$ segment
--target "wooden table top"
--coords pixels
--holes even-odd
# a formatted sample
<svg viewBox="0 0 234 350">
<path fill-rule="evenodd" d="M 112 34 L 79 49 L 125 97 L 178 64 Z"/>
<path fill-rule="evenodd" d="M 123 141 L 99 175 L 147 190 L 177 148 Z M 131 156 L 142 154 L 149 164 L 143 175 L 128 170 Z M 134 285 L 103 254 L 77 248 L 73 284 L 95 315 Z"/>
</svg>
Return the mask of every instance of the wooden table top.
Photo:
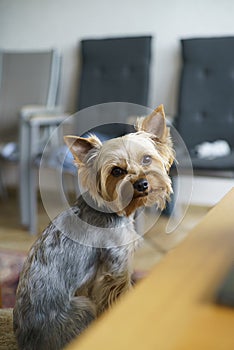
<svg viewBox="0 0 234 350">
<path fill-rule="evenodd" d="M 142 281 L 129 293 L 119 301 L 117 305 L 92 324 L 84 333 L 68 346 L 67 350 L 108 350 L 138 349 L 155 350 L 230 350 L 234 350 L 234 309 L 217 305 L 214 301 L 215 294 L 221 282 L 234 260 L 234 187 L 205 217 L 191 232 L 188 236 L 180 245 L 170 252 L 166 256 L 159 264 L 155 266 L 148 276 Z"/>
</svg>

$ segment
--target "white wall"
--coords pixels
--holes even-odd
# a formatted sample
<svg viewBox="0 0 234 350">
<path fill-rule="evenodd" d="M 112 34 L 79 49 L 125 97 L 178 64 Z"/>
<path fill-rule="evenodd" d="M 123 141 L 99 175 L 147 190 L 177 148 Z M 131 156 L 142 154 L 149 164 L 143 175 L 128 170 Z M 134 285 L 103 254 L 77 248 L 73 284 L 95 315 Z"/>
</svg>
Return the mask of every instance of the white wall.
<svg viewBox="0 0 234 350">
<path fill-rule="evenodd" d="M 69 111 L 74 111 L 77 85 L 77 50 L 79 41 L 84 38 L 139 34 L 150 34 L 154 35 L 151 82 L 151 95 L 150 106 L 155 106 L 164 102 L 167 114 L 174 114 L 176 110 L 176 104 L 177 88 L 180 63 L 180 52 L 179 39 L 185 37 L 219 35 L 234 35 L 234 0 L 228 0 L 124 0 L 0 0 L 0 48 L 11 49 L 33 49 L 55 47 L 61 50 L 63 57 L 63 64 L 62 81 L 59 102 Z"/>
</svg>

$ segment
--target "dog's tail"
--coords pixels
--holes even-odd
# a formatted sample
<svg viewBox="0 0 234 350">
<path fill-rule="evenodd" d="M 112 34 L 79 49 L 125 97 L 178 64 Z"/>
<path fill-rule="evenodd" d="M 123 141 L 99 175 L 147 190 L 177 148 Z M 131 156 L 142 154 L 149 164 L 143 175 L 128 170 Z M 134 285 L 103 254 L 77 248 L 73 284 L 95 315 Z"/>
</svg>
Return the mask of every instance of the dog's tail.
<svg viewBox="0 0 234 350">
<path fill-rule="evenodd" d="M 35 320 L 33 322 L 31 314 L 30 320 L 22 317 L 18 318 L 18 314 L 15 308 L 14 313 L 14 328 L 19 350 L 61 350 L 73 339 L 81 333 L 96 317 L 96 308 L 93 302 L 85 296 L 78 296 L 72 298 L 68 306 L 61 306 L 59 312 L 50 311 L 48 319 L 42 321 L 42 315 L 34 313 Z M 41 327 L 38 327 L 40 323 Z"/>
</svg>

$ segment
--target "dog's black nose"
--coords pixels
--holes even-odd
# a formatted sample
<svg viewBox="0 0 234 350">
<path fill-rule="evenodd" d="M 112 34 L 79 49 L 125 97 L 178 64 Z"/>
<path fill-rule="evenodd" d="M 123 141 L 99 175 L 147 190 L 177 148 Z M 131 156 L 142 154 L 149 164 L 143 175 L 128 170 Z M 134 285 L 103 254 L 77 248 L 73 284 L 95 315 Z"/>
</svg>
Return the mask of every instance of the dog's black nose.
<svg viewBox="0 0 234 350">
<path fill-rule="evenodd" d="M 134 188 L 135 189 L 140 192 L 144 192 L 145 191 L 148 189 L 148 181 L 145 179 L 140 179 L 136 181 L 133 186 Z"/>
</svg>

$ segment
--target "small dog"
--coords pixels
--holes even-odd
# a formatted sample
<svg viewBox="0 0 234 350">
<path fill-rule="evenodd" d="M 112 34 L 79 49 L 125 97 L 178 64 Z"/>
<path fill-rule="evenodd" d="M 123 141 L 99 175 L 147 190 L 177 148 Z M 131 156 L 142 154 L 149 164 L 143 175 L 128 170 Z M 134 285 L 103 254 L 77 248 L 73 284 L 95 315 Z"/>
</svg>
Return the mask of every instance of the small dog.
<svg viewBox="0 0 234 350">
<path fill-rule="evenodd" d="M 55 218 L 32 247 L 21 274 L 14 311 L 14 330 L 20 350 L 56 350 L 61 349 L 76 336 L 80 334 L 91 322 L 105 310 L 115 303 L 117 299 L 131 288 L 132 261 L 134 252 L 141 238 L 134 229 L 134 213 L 138 207 L 155 205 L 163 209 L 172 192 L 171 182 L 168 173 L 175 157 L 169 132 L 166 126 L 163 106 L 159 106 L 153 113 L 146 117 L 137 119 L 136 132 L 121 137 L 109 140 L 102 144 L 98 138 L 92 135 L 88 138 L 66 135 L 65 140 L 74 157 L 74 161 L 78 166 L 79 178 L 83 187 L 87 189 L 78 199 L 75 205 Z"/>
</svg>

